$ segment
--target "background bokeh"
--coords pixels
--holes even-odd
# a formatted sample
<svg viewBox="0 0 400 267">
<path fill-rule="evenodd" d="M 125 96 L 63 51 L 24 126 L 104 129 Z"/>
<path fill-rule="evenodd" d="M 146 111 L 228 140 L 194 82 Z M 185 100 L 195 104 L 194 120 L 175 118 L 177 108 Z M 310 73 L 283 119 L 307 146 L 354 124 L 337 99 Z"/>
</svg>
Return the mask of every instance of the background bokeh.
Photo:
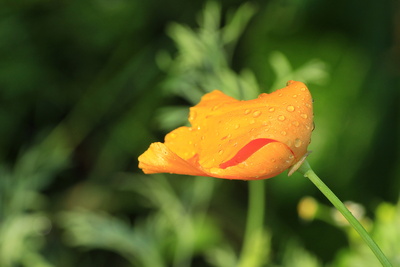
<svg viewBox="0 0 400 267">
<path fill-rule="evenodd" d="M 236 98 L 249 99 L 285 86 L 286 81 L 291 79 L 306 82 L 314 98 L 315 128 L 310 149 L 309 161 L 313 168 L 341 199 L 356 203 L 354 213 L 360 212 L 360 219 L 395 265 L 400 266 L 400 211 L 398 200 L 400 185 L 400 81 L 400 4 L 396 1 L 321 1 L 274 0 L 249 2 L 230 0 L 214 2 L 171 0 L 162 1 L 106 0 L 33 1 L 1 1 L 0 10 L 0 266 L 147 266 L 151 267 L 164 266 L 378 266 L 372 254 L 352 231 L 335 216 L 328 203 L 313 185 L 299 174 L 287 177 L 286 173 L 265 181 L 250 182 L 162 174 L 145 176 L 137 167 L 137 158 L 153 141 L 161 141 L 167 132 L 187 122 L 188 107 L 197 103 L 204 93 L 217 88 Z M 263 222 L 256 236 L 248 233 L 253 219 Z M 247 202 L 256 187 L 263 188 L 255 202 Z M 248 216 L 248 210 L 262 210 L 258 219 Z"/>
</svg>

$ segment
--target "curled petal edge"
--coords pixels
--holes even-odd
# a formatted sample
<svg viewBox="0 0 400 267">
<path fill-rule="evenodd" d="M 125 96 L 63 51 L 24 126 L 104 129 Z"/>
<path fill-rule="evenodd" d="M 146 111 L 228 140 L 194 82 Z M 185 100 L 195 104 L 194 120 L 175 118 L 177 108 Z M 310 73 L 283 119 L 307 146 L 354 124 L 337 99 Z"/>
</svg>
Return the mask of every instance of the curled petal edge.
<svg viewBox="0 0 400 267">
<path fill-rule="evenodd" d="M 165 144 L 158 142 L 151 144 L 148 150 L 143 153 L 139 158 L 139 166 L 145 174 L 160 173 L 171 173 L 191 175 L 198 176 L 210 176 L 197 167 L 194 160 L 185 160 L 180 157 L 168 148 Z"/>
<path fill-rule="evenodd" d="M 139 157 L 139 168 L 143 169 L 144 173 L 148 174 L 157 173 L 171 173 L 201 176 L 210 176 L 218 178 L 245 180 L 253 180 L 270 178 L 279 174 L 294 164 L 295 160 L 293 153 L 288 146 L 278 141 L 270 139 L 265 139 L 257 140 L 257 139 L 250 142 L 241 149 L 238 152 L 234 157 L 216 167 L 205 169 L 198 164 L 199 156 L 197 154 L 188 160 L 184 160 L 168 148 L 165 144 L 158 142 L 151 144 L 148 150 Z"/>
</svg>

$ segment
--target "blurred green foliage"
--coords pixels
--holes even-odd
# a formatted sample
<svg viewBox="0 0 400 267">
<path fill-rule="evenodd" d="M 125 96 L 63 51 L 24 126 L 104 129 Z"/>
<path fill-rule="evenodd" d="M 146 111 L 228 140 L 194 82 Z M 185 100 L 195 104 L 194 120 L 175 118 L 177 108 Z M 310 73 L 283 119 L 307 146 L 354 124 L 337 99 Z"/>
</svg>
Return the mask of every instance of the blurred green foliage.
<svg viewBox="0 0 400 267">
<path fill-rule="evenodd" d="M 336 221 L 326 201 L 308 181 L 297 174 L 289 178 L 284 174 L 260 183 L 267 198 L 248 199 L 247 182 L 161 174 L 144 176 L 137 168 L 137 157 L 154 141 L 160 141 L 166 132 L 187 122 L 188 107 L 197 103 L 202 95 L 217 88 L 238 99 L 252 99 L 262 92 L 268 92 L 283 87 L 288 79 L 306 81 L 313 95 L 316 128 L 309 149 L 314 151 L 308 159 L 315 170 L 341 199 L 358 202 L 365 210 L 364 220 L 373 236 L 395 266 L 400 266 L 399 192 L 400 184 L 399 107 L 400 93 L 399 6 L 395 1 L 367 1 L 361 9 L 357 1 L 288 1 L 278 0 L 246 2 L 234 1 L 211 2 L 99 0 L 37 1 L 2 1 L 0 7 L 0 266 L 174 266 L 178 267 L 191 266 L 377 266 L 372 254 L 348 227 Z M 318 208 L 313 220 L 299 220 L 296 210 L 297 203 L 306 195 L 312 195 Z M 247 226 L 252 224 L 251 209 L 263 211 L 257 215 L 265 222 L 254 232 L 249 232 Z"/>
</svg>

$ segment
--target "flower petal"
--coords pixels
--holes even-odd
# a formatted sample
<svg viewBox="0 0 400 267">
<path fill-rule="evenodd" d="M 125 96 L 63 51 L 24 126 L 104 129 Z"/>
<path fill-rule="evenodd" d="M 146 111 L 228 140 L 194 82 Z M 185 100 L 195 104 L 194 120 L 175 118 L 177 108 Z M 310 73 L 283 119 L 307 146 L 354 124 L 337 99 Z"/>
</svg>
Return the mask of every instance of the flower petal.
<svg viewBox="0 0 400 267">
<path fill-rule="evenodd" d="M 197 132 L 190 127 L 180 127 L 167 134 L 165 138 L 165 142 L 164 142 L 167 147 L 181 158 L 187 160 L 191 158 L 198 153 L 196 149 L 200 141 Z"/>
<path fill-rule="evenodd" d="M 185 160 L 180 157 L 170 150 L 165 144 L 158 142 L 151 144 L 148 150 L 143 153 L 139 158 L 139 166 L 145 174 L 158 173 L 171 173 L 204 176 L 208 176 L 205 172 L 201 171 L 196 165 L 196 160 Z"/>
<path fill-rule="evenodd" d="M 277 142 L 276 140 L 265 138 L 260 138 L 251 141 L 239 150 L 235 156 L 229 160 L 225 162 L 220 164 L 219 166 L 221 169 L 225 169 L 228 167 L 234 166 L 246 160 L 247 159 L 258 150 L 262 147 L 269 143 L 273 142 Z"/>
<path fill-rule="evenodd" d="M 140 166 L 146 173 L 169 172 L 184 174 L 210 176 L 221 178 L 250 180 L 272 177 L 293 165 L 306 154 L 313 126 L 312 98 L 307 88 L 302 82 L 289 81 L 286 87 L 269 94 L 261 94 L 257 99 L 246 101 L 240 101 L 228 96 L 217 90 L 203 96 L 200 102 L 190 109 L 189 121 L 192 127 L 181 127 L 166 135 L 165 143 L 155 143 L 139 158 Z"/>
<path fill-rule="evenodd" d="M 212 168 L 208 170 L 209 176 L 220 178 L 248 180 L 266 179 L 278 175 L 288 168 L 294 163 L 295 159 L 291 151 L 286 145 L 279 142 L 271 142 L 262 147 L 248 158 L 242 162 L 225 169 L 219 168 Z"/>
</svg>

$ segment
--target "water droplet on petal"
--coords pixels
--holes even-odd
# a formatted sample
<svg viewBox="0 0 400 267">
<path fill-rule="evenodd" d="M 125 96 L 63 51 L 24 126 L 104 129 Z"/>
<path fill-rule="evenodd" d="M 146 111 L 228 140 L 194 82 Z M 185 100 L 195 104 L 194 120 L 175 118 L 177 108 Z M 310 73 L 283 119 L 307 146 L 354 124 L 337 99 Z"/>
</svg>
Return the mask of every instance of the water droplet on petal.
<svg viewBox="0 0 400 267">
<path fill-rule="evenodd" d="M 247 115 L 252 111 L 250 109 L 246 109 L 244 112 L 245 115 Z"/>
<path fill-rule="evenodd" d="M 287 133 L 286 131 L 281 131 L 281 134 L 285 136 Z"/>
<path fill-rule="evenodd" d="M 294 145 L 296 148 L 297 148 L 301 146 L 302 145 L 302 141 L 301 140 L 297 138 L 296 140 L 295 138 Z"/>
<path fill-rule="evenodd" d="M 304 92 L 305 90 L 306 92 L 306 88 L 303 87 L 299 89 Z"/>
<path fill-rule="evenodd" d="M 190 114 L 189 120 L 191 121 L 195 119 L 196 119 L 197 115 L 197 112 L 195 111 L 191 111 Z"/>
<path fill-rule="evenodd" d="M 298 121 L 294 121 L 291 123 L 295 126 L 299 126 L 299 122 Z"/>
<path fill-rule="evenodd" d="M 219 107 L 220 106 L 216 105 L 212 107 L 213 112 L 214 111 L 218 109 Z"/>
<path fill-rule="evenodd" d="M 237 124 L 233 127 L 236 129 L 240 128 L 240 126 L 241 125 Z"/>
<path fill-rule="evenodd" d="M 218 153 L 220 155 L 222 155 L 224 151 L 223 150 L 219 150 Z"/>
<path fill-rule="evenodd" d="M 291 97 L 296 98 L 298 96 L 295 94 Z"/>
<path fill-rule="evenodd" d="M 261 111 L 256 111 L 254 112 L 253 113 L 253 117 L 255 118 L 260 116 L 261 115 Z"/>
<path fill-rule="evenodd" d="M 271 107 L 270 109 L 269 107 L 269 112 L 274 112 L 275 110 L 275 108 Z"/>
<path fill-rule="evenodd" d="M 291 112 L 293 112 L 295 109 L 295 107 L 291 105 L 289 105 L 288 107 L 287 105 L 287 110 Z"/>
<path fill-rule="evenodd" d="M 281 115 L 279 117 L 278 115 L 278 120 L 283 121 L 285 120 L 285 116 Z"/>
<path fill-rule="evenodd" d="M 308 118 L 307 114 L 301 114 L 300 116 L 305 119 L 307 119 Z"/>
<path fill-rule="evenodd" d="M 221 138 L 221 140 L 229 139 L 231 136 L 231 134 L 228 134 L 228 135 Z"/>
<path fill-rule="evenodd" d="M 172 133 L 168 136 L 171 138 L 175 138 L 178 136 L 174 133 Z"/>
<path fill-rule="evenodd" d="M 255 119 L 251 119 L 249 122 L 251 124 L 253 124 L 257 121 Z"/>
</svg>

